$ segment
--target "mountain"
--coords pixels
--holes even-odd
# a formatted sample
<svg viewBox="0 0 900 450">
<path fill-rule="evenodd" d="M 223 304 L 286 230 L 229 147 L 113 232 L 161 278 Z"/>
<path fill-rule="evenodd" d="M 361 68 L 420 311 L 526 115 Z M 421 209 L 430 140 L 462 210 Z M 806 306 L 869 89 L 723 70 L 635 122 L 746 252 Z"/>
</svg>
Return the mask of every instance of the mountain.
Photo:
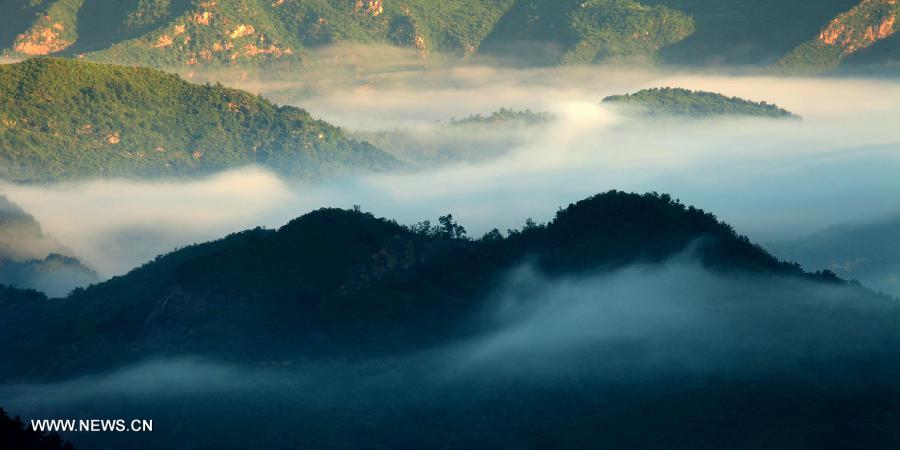
<svg viewBox="0 0 900 450">
<path fill-rule="evenodd" d="M 804 43 L 793 50 L 778 62 L 778 66 L 785 70 L 802 73 L 821 73 L 838 67 L 846 60 L 853 61 L 856 54 L 865 54 L 856 63 L 896 62 L 898 55 L 895 40 L 891 39 L 900 27 L 896 22 L 900 7 L 895 0 L 864 0 L 854 7 L 832 19 L 827 25 L 823 27 L 816 37 Z"/>
<path fill-rule="evenodd" d="M 420 167 L 430 167 L 463 162 L 476 162 L 496 158 L 529 141 L 535 134 L 554 121 L 555 117 L 550 113 L 502 108 L 487 115 L 475 114 L 462 118 L 453 118 L 446 122 L 410 127 L 400 127 L 386 131 L 354 131 L 350 133 L 351 137 L 369 142 L 396 157 L 405 163 Z"/>
<path fill-rule="evenodd" d="M 99 280 L 98 275 L 72 255 L 71 251 L 43 232 L 39 224 L 33 217 L 11 202 L 4 196 L 0 195 L 0 284 L 13 286 L 25 289 L 35 289 L 52 296 L 63 297 L 77 286 L 86 286 Z"/>
<path fill-rule="evenodd" d="M 466 56 L 477 54 L 540 64 L 581 63 L 616 60 L 659 60 L 678 65 L 769 65 L 829 27 L 829 22 L 849 10 L 866 14 L 872 4 L 893 5 L 889 0 L 764 0 L 751 3 L 735 0 L 462 0 L 450 2 L 424 0 L 124 0 L 115 3 L 98 0 L 3 0 L 0 5 L 6 13 L 0 21 L 0 46 L 10 58 L 53 54 L 109 62 L 181 69 L 208 67 L 260 67 L 275 62 L 303 61 L 313 56 L 315 49 L 339 43 L 378 43 L 410 48 L 423 55 L 445 53 Z M 824 52 L 802 50 L 810 55 Z"/>
<path fill-rule="evenodd" d="M 799 262 L 805 267 L 817 267 L 826 268 L 847 279 L 855 279 L 876 290 L 900 298 L 900 218 L 895 217 L 868 223 L 834 225 L 798 239 L 768 243 L 765 247 L 778 256 Z"/>
<path fill-rule="evenodd" d="M 216 85 L 193 85 L 176 76 L 154 70 L 55 58 L 35 58 L 18 63 L 0 66 L 0 178 L 15 182 L 44 182 L 102 177 L 172 177 L 205 174 L 248 164 L 261 164 L 287 176 L 310 177 L 354 169 L 383 170 L 398 166 L 396 160 L 373 146 L 347 138 L 340 129 L 313 118 L 304 110 L 288 106 L 278 106 L 249 93 Z"/>
<path fill-rule="evenodd" d="M 446 215 L 436 227 L 427 222 L 409 228 L 356 210 L 322 209 L 303 216 L 276 230 L 256 228 L 166 254 L 123 276 L 75 292 L 64 300 L 45 301 L 22 293 L 2 303 L 7 335 L 28 335 L 27 343 L 11 351 L 3 376 L 61 374 L 112 367 L 160 354 L 201 354 L 234 361 L 291 360 L 340 354 L 344 356 L 389 354 L 464 338 L 482 329 L 475 318 L 491 290 L 515 267 L 527 261 L 547 277 L 561 277 L 606 271 L 638 263 L 662 262 L 688 250 L 709 270 L 839 282 L 831 273 L 806 274 L 795 265 L 781 262 L 708 213 L 656 194 L 639 195 L 613 191 L 567 206 L 546 226 L 532 223 L 505 238 L 497 229 L 479 239 L 467 239 L 463 228 Z"/>
<path fill-rule="evenodd" d="M 622 108 L 625 112 L 647 117 L 667 117 L 680 116 L 700 118 L 707 118 L 721 116 L 745 116 L 775 118 L 798 118 L 794 114 L 773 104 L 751 101 L 735 97 L 729 97 L 716 93 L 690 90 L 679 88 L 654 88 L 643 90 L 630 94 L 611 96 L 604 99 L 602 103 Z"/>
</svg>

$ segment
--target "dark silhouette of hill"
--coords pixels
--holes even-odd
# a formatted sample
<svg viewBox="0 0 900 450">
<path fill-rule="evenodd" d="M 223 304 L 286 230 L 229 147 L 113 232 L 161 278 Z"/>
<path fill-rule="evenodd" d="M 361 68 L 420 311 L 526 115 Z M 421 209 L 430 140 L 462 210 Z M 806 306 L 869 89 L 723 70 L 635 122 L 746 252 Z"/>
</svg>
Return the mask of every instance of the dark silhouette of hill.
<svg viewBox="0 0 900 450">
<path fill-rule="evenodd" d="M 8 321 L 8 336 L 27 335 L 12 351 L 3 376 L 44 375 L 111 367 L 155 355 L 203 354 L 236 361 L 292 360 L 296 358 L 384 354 L 420 348 L 469 336 L 480 329 L 473 315 L 483 307 L 485 298 L 511 269 L 528 262 L 548 278 L 597 273 L 634 264 L 662 262 L 687 251 L 709 270 L 840 283 L 832 273 L 808 274 L 793 264 L 781 262 L 708 213 L 680 203 L 665 195 L 611 191 L 562 208 L 551 222 L 545 225 L 530 223 L 505 237 L 497 229 L 476 240 L 465 237 L 465 230 L 447 215 L 438 226 L 425 223 L 409 227 L 356 210 L 322 209 L 305 215 L 276 230 L 256 228 L 163 255 L 126 275 L 75 292 L 64 300 L 49 301 L 9 290 L 0 304 Z"/>
</svg>

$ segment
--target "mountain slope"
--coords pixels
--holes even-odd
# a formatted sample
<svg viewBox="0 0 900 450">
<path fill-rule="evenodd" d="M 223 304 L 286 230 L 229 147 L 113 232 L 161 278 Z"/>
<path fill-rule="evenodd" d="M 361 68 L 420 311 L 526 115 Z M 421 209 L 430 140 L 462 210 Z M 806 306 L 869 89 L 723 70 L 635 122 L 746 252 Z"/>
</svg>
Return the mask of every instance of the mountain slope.
<svg viewBox="0 0 900 450">
<path fill-rule="evenodd" d="M 36 348 L 24 348 L 4 375 L 86 370 L 114 366 L 157 354 L 205 354 L 237 361 L 287 360 L 340 353 L 344 355 L 370 355 L 461 339 L 481 328 L 473 315 L 483 307 L 485 298 L 510 270 L 527 260 L 549 278 L 609 270 L 641 262 L 661 262 L 689 249 L 704 266 L 714 271 L 833 280 L 833 276 L 804 274 L 797 266 L 780 262 L 709 214 L 656 194 L 638 195 L 612 191 L 560 209 L 554 221 L 544 226 L 531 224 L 505 238 L 495 231 L 478 240 L 463 239 L 464 230 L 446 216 L 436 228 L 427 223 L 409 228 L 356 211 L 324 209 L 300 217 L 277 230 L 256 229 L 234 234 L 221 240 L 185 248 L 159 258 L 126 275 L 76 292 L 66 300 L 54 302 L 42 319 L 48 328 Z M 23 333 L 32 333 L 31 322 L 22 319 Z"/>
<path fill-rule="evenodd" d="M 819 33 L 817 37 L 797 47 L 778 62 L 778 66 L 783 69 L 803 73 L 818 73 L 836 68 L 841 65 L 842 61 L 865 49 L 890 38 L 900 27 L 897 23 L 897 16 L 900 12 L 900 5 L 894 0 L 863 0 L 862 2 L 831 20 Z M 879 55 L 882 61 L 896 60 L 897 55 L 892 52 Z"/>
<path fill-rule="evenodd" d="M 348 139 L 340 129 L 313 118 L 304 110 L 287 106 L 280 107 L 249 93 L 216 85 L 193 85 L 175 76 L 149 69 L 133 68 L 53 58 L 37 58 L 0 67 L 0 177 L 13 182 L 41 182 L 99 177 L 176 176 L 204 174 L 247 164 L 261 164 L 289 176 L 313 177 L 350 169 L 387 169 L 397 165 L 394 159 L 371 145 Z"/>
<path fill-rule="evenodd" d="M 416 49 L 422 56 L 436 51 L 463 56 L 479 53 L 542 64 L 579 63 L 625 59 L 652 59 L 658 57 L 670 64 L 768 65 L 784 57 L 784 65 L 830 64 L 859 50 L 866 37 L 869 28 L 879 35 L 886 13 L 871 11 L 893 7 L 891 0 L 767 0 L 750 3 L 737 0 L 453 0 L 127 0 L 108 2 L 97 0 L 3 0 L 3 10 L 11 12 L 0 20 L 0 46 L 7 56 L 22 57 L 41 55 L 81 56 L 100 61 L 183 69 L 226 66 L 257 67 L 277 61 L 298 61 L 311 56 L 311 49 L 338 43 L 381 43 Z M 822 36 L 833 34 L 844 25 L 842 40 L 857 34 L 838 50 Z M 818 34 L 820 38 L 803 44 Z"/>
</svg>

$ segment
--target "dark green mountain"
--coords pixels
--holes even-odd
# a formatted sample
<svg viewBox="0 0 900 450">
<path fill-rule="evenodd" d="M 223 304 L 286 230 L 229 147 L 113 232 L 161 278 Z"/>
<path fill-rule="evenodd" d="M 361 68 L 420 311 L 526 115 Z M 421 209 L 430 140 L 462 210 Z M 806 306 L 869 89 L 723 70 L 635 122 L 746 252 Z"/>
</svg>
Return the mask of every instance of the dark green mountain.
<svg viewBox="0 0 900 450">
<path fill-rule="evenodd" d="M 735 97 L 729 97 L 716 93 L 690 90 L 678 88 L 654 88 L 642 90 L 632 94 L 620 95 L 607 97 L 603 100 L 604 104 L 620 107 L 627 112 L 647 117 L 675 117 L 679 116 L 699 118 L 708 118 L 720 116 L 743 116 L 777 118 L 798 118 L 794 114 L 773 104 L 769 104 L 765 102 L 755 102 Z"/>
<path fill-rule="evenodd" d="M 69 293 L 73 288 L 90 284 L 99 281 L 98 275 L 72 255 L 71 251 L 43 232 L 39 224 L 35 219 L 0 194 L 0 283 L 25 289 L 35 289 L 53 296 L 62 297 Z"/>
<path fill-rule="evenodd" d="M 100 177 L 173 177 L 205 174 L 250 164 L 260 164 L 287 176 L 312 177 L 349 170 L 383 170 L 398 166 L 396 160 L 373 146 L 348 139 L 340 129 L 313 118 L 304 110 L 287 106 L 278 106 L 249 93 L 216 85 L 193 85 L 173 75 L 150 69 L 125 67 L 54 58 L 36 58 L 19 63 L 0 66 L 0 178 L 15 182 L 42 182 Z"/>
<path fill-rule="evenodd" d="M 278 230 L 254 229 L 231 235 L 218 241 L 188 247 L 158 258 L 128 274 L 74 293 L 64 300 L 47 301 L 12 292 L 1 315 L 11 321 L 4 329 L 13 337 L 22 333 L 30 338 L 14 350 L 3 375 L 56 374 L 117 366 L 153 355 L 198 354 L 236 361 L 290 360 L 335 354 L 371 356 L 461 339 L 481 329 L 471 317 L 484 306 L 485 297 L 508 272 L 527 259 L 548 277 L 593 273 L 633 264 L 665 261 L 694 244 L 695 255 L 709 270 L 836 281 L 832 274 L 811 275 L 790 264 L 780 262 L 707 212 L 683 205 L 664 195 L 638 195 L 612 191 L 566 207 L 547 225 L 530 224 L 504 238 L 497 230 L 475 240 L 465 238 L 465 230 L 446 216 L 437 227 L 424 223 L 410 228 L 357 211 L 322 209 L 296 219 Z"/>
<path fill-rule="evenodd" d="M 890 0 L 763 0 L 751 3 L 735 0 L 460 0 L 450 2 L 433 0 L 130 0 L 111 2 L 100 0 L 3 0 L 0 4 L 4 14 L 0 22 L 0 46 L 11 58 L 41 55 L 81 56 L 100 61 L 183 69 L 206 67 L 260 67 L 275 62 L 298 61 L 314 57 L 314 50 L 331 44 L 375 43 L 410 48 L 423 55 L 438 52 L 463 56 L 481 54 L 545 64 L 658 59 L 676 65 L 768 65 L 782 58 L 795 67 L 839 62 L 841 53 L 850 54 L 896 31 L 883 25 L 895 14 L 875 16 L 867 11 L 894 7 Z M 825 58 L 830 43 L 806 44 L 846 21 L 845 35 L 866 45 L 840 44 L 842 50 Z M 897 58 L 893 52 L 879 57 Z M 876 32 L 867 38 L 869 27 Z"/>
</svg>

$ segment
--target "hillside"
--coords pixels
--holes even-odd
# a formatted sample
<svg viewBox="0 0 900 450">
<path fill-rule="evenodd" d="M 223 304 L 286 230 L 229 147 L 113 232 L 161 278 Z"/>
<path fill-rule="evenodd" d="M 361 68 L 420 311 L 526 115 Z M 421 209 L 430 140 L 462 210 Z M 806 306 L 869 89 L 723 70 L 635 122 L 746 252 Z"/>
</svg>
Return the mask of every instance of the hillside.
<svg viewBox="0 0 900 450">
<path fill-rule="evenodd" d="M 466 238 L 464 229 L 447 216 L 435 227 L 426 222 L 409 228 L 354 210 L 322 209 L 301 217 L 276 230 L 254 229 L 164 255 L 128 274 L 74 293 L 67 299 L 43 306 L 42 326 L 24 317 L 7 333 L 34 333 L 34 325 L 46 331 L 44 337 L 25 347 L 3 375 L 95 369 L 135 361 L 153 354 L 207 354 L 228 360 L 249 361 L 325 356 L 336 351 L 344 355 L 375 355 L 460 339 L 478 330 L 470 318 L 483 307 L 487 295 L 508 272 L 527 259 L 550 278 L 668 260 L 701 240 L 691 253 L 710 270 L 813 279 L 833 280 L 833 276 L 804 274 L 797 266 L 780 262 L 710 214 L 683 205 L 664 195 L 638 195 L 612 191 L 567 206 L 547 225 L 530 224 L 506 237 L 495 231 L 475 240 Z"/>
<path fill-rule="evenodd" d="M 349 170 L 383 170 L 397 166 L 396 160 L 369 144 L 351 140 L 338 128 L 313 118 L 304 110 L 288 106 L 278 106 L 249 93 L 216 85 L 193 85 L 173 75 L 150 69 L 125 67 L 54 58 L 35 58 L 19 63 L 0 66 L 0 178 L 15 182 L 43 182 L 101 177 L 171 177 L 206 174 L 248 164 L 260 164 L 287 176 L 308 178 Z"/>
<path fill-rule="evenodd" d="M 0 5 L 6 13 L 0 21 L 0 46 L 6 56 L 23 57 L 53 54 L 102 61 L 184 70 L 207 67 L 261 67 L 271 63 L 304 61 L 319 47 L 342 43 L 379 43 L 414 49 L 422 56 L 441 52 L 463 57 L 478 54 L 539 64 L 582 63 L 616 60 L 660 60 L 677 65 L 720 64 L 769 65 L 820 32 L 834 18 L 853 8 L 867 15 L 871 4 L 889 5 L 890 0 L 767 0 L 751 3 L 734 0 L 456 0 L 449 2 L 430 0 L 129 0 L 111 3 L 95 0 L 3 0 Z"/>
<path fill-rule="evenodd" d="M 99 280 L 98 275 L 72 255 L 71 251 L 43 232 L 40 225 L 35 219 L 0 194 L 0 285 L 7 285 L 25 289 L 34 289 L 56 297 L 63 297 L 77 286 L 86 286 Z"/>
<path fill-rule="evenodd" d="M 466 55 L 474 54 L 491 33 L 506 39 L 505 26 L 514 26 L 520 18 L 518 14 L 534 8 L 553 11 L 552 26 L 560 31 L 548 34 L 540 29 L 515 37 L 562 47 L 566 59 L 588 62 L 596 56 L 652 51 L 689 33 L 691 24 L 687 17 L 662 7 L 647 7 L 631 0 L 592 0 L 588 2 L 567 1 L 563 4 L 542 0 L 459 0 L 452 2 L 438 2 L 431 0 L 387 1 L 323 0 L 223 0 L 215 1 L 127 0 L 110 5 L 98 0 L 5 0 L 2 8 L 15 12 L 2 23 L 7 30 L 0 43 L 9 55 L 28 56 L 54 54 L 85 56 L 92 59 L 161 67 L 190 66 L 252 65 L 279 60 L 298 60 L 308 49 L 339 42 L 378 42 L 418 49 L 423 54 L 438 51 Z M 624 39 L 633 32 L 646 36 L 638 40 Z"/>
<path fill-rule="evenodd" d="M 853 60 L 854 55 L 866 53 L 860 62 L 872 64 L 896 61 L 898 57 L 897 46 L 888 42 L 900 27 L 897 23 L 897 16 L 900 12 L 900 5 L 894 0 L 864 0 L 854 7 L 832 19 L 827 25 L 823 27 L 816 37 L 798 46 L 778 62 L 778 68 L 793 73 L 820 73 L 837 68 L 847 59 Z M 865 51 L 871 47 L 876 47 L 870 52 Z"/>
<path fill-rule="evenodd" d="M 764 102 L 755 102 L 735 97 L 729 97 L 715 93 L 675 88 L 654 88 L 643 90 L 630 94 L 611 96 L 604 99 L 603 104 L 621 107 L 624 111 L 646 117 L 666 117 L 679 116 L 699 118 L 707 118 L 721 116 L 742 116 L 776 118 L 797 118 L 792 113 L 775 105 Z"/>
</svg>

